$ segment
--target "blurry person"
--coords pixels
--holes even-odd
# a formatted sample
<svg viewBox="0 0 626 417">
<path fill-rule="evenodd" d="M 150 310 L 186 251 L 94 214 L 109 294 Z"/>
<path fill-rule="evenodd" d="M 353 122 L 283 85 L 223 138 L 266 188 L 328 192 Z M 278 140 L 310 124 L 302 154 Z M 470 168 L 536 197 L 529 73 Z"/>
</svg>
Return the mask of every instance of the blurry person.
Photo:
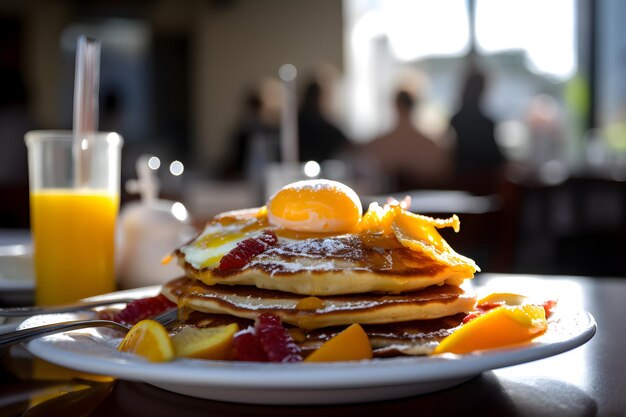
<svg viewBox="0 0 626 417">
<path fill-rule="evenodd" d="M 437 145 L 435 141 L 420 131 L 413 123 L 413 115 L 417 99 L 415 95 L 404 89 L 400 89 L 396 92 L 394 100 L 396 115 L 396 124 L 388 133 L 365 145 L 364 151 L 373 164 L 373 168 L 388 181 L 385 191 L 391 192 L 417 188 L 437 188 L 445 184 L 448 178 L 451 166 L 450 158 L 446 150 Z"/>
<path fill-rule="evenodd" d="M 225 168 L 225 176 L 232 178 L 244 178 L 250 180 L 260 180 L 263 176 L 263 170 L 266 163 L 280 161 L 280 127 L 281 87 L 279 81 L 272 79 L 262 80 L 259 85 L 248 91 L 245 98 L 243 116 L 232 138 L 231 157 Z"/>
<path fill-rule="evenodd" d="M 476 65 L 470 65 L 465 77 L 461 93 L 459 109 L 450 121 L 451 130 L 455 137 L 455 173 L 460 186 L 479 193 L 491 193 L 495 190 L 502 174 L 502 170 L 505 160 L 495 140 L 495 123 L 482 111 L 482 102 L 486 80 L 485 74 Z"/>
<path fill-rule="evenodd" d="M 329 121 L 326 115 L 325 104 L 326 94 L 329 94 L 318 80 L 312 80 L 306 85 L 298 117 L 299 151 L 301 161 L 322 161 L 334 158 L 349 145 L 349 141 L 339 128 Z"/>
</svg>

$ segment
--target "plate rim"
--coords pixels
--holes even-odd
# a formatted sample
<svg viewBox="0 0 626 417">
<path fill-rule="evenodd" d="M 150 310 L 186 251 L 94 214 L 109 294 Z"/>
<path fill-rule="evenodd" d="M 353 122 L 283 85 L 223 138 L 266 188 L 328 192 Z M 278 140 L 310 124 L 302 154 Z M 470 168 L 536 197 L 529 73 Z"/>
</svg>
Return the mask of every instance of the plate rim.
<svg viewBox="0 0 626 417">
<path fill-rule="evenodd" d="M 33 355 L 65 367 L 84 372 L 109 375 L 121 379 L 150 383 L 183 384 L 191 386 L 215 386 L 235 388 L 280 389 L 287 390 L 349 388 L 400 385 L 477 375 L 484 371 L 516 365 L 553 356 L 577 348 L 591 339 L 597 331 L 597 323 L 590 313 L 581 309 L 567 311 L 586 319 L 577 332 L 562 340 L 547 342 L 538 341 L 514 347 L 488 350 L 464 355 L 446 354 L 434 356 L 378 358 L 372 360 L 348 362 L 280 364 L 225 361 L 210 361 L 195 359 L 179 359 L 175 362 L 151 363 L 127 353 L 116 352 L 116 357 L 110 356 L 106 357 L 63 349 L 51 341 L 55 336 L 30 341 L 26 346 Z M 328 379 L 329 370 L 333 375 L 332 381 Z"/>
</svg>

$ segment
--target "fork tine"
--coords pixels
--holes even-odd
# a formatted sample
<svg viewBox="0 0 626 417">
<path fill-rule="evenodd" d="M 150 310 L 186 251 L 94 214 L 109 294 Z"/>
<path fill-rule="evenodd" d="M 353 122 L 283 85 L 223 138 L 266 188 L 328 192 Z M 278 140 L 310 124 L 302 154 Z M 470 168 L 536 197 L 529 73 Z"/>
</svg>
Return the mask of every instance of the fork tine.
<svg viewBox="0 0 626 417">
<path fill-rule="evenodd" d="M 38 337 L 60 332 L 90 327 L 110 327 L 125 332 L 129 330 L 130 326 L 107 320 L 79 320 L 73 321 L 48 324 L 21 329 L 1 335 L 0 336 L 0 348 L 14 344 L 28 341 Z M 164 326 L 168 326 L 178 320 L 178 308 L 174 307 L 152 318 Z"/>
<path fill-rule="evenodd" d="M 173 323 L 178 320 L 178 309 L 177 307 L 173 307 L 158 315 L 153 318 L 153 320 L 160 322 L 165 327 Z"/>
<path fill-rule="evenodd" d="M 126 304 L 136 299 L 134 298 L 123 297 L 125 298 L 116 298 L 94 301 L 86 301 L 58 306 L 48 307 L 33 306 L 0 308 L 0 317 L 23 317 L 44 314 L 53 314 L 89 310 L 96 307 L 106 306 L 116 304 Z"/>
</svg>

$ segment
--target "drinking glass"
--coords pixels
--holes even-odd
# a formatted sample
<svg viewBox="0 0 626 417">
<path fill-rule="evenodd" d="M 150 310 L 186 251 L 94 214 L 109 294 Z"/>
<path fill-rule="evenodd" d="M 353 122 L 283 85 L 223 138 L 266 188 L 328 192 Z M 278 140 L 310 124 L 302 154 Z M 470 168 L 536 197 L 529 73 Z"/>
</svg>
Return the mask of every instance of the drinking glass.
<svg viewBox="0 0 626 417">
<path fill-rule="evenodd" d="M 76 143 L 71 131 L 30 131 L 25 136 L 28 153 L 31 225 L 34 253 L 35 275 L 35 301 L 37 305 L 55 305 L 76 301 L 82 298 L 113 291 L 116 285 L 114 256 L 115 250 L 115 226 L 119 203 L 120 165 L 122 138 L 115 132 L 99 132 L 86 135 Z"/>
</svg>

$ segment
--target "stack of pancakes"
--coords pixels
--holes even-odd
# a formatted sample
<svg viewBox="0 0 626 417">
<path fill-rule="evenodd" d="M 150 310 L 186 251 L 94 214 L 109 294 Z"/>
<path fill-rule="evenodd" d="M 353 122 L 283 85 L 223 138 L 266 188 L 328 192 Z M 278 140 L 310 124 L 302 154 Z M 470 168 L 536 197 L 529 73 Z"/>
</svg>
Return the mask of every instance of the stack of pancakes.
<svg viewBox="0 0 626 417">
<path fill-rule="evenodd" d="M 353 323 L 359 323 L 369 336 L 375 355 L 382 356 L 401 354 L 427 354 L 446 336 L 460 324 L 465 314 L 475 308 L 476 296 L 463 285 L 464 280 L 472 277 L 477 268 L 473 261 L 455 253 L 444 241 L 446 253 L 438 254 L 428 250 L 415 250 L 415 246 L 407 247 L 391 234 L 368 229 L 347 233 L 297 233 L 271 225 L 263 209 L 225 213 L 216 217 L 198 237 L 175 252 L 178 260 L 185 270 L 185 276 L 165 284 L 162 291 L 167 298 L 180 305 L 187 323 L 202 326 L 213 326 L 236 322 L 242 329 L 253 324 L 256 317 L 262 313 L 271 313 L 279 316 L 305 354 Z M 215 262 L 243 241 L 268 231 L 276 234 L 277 242 L 251 257 L 239 268 L 224 270 Z M 454 256 L 454 262 L 449 261 L 451 252 Z M 428 233 L 437 233 L 433 226 Z"/>
</svg>

